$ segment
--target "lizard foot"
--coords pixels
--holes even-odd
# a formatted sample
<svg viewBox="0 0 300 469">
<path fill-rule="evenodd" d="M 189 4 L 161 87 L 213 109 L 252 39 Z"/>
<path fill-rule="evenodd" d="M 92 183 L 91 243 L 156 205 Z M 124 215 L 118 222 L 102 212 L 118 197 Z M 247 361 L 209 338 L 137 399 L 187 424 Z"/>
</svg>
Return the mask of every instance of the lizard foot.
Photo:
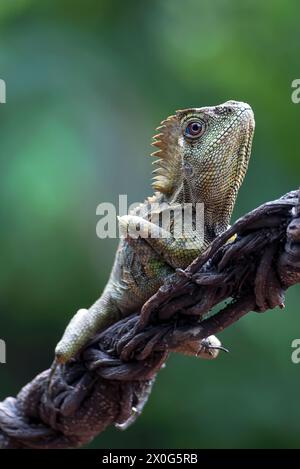
<svg viewBox="0 0 300 469">
<path fill-rule="evenodd" d="M 196 354 L 196 356 L 200 356 L 201 358 L 212 359 L 217 358 L 218 354 L 219 356 L 219 351 L 223 351 L 227 353 L 229 352 L 229 350 L 222 346 L 221 343 L 217 337 L 212 335 L 202 340 L 200 346 L 199 350 Z"/>
</svg>

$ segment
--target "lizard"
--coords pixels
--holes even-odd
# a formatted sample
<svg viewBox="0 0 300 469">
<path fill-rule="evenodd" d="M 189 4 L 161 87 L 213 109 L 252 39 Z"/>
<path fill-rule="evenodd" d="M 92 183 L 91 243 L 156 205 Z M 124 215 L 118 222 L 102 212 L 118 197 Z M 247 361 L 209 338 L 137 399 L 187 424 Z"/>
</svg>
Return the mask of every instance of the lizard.
<svg viewBox="0 0 300 469">
<path fill-rule="evenodd" d="M 139 310 L 143 305 L 159 288 L 166 281 L 173 278 L 177 269 L 185 269 L 194 259 L 205 251 L 216 237 L 228 228 L 238 192 L 248 168 L 255 125 L 254 114 L 249 104 L 232 100 L 219 105 L 180 110 L 163 121 L 157 129 L 159 133 L 152 138 L 156 151 L 150 155 L 156 157 L 153 183 L 154 195 L 148 198 L 137 208 L 119 218 L 120 231 L 124 234 L 120 240 L 110 277 L 101 296 L 89 309 L 81 308 L 71 320 L 55 350 L 56 363 L 64 363 L 75 357 L 94 334 L 122 318 Z M 192 206 L 192 219 L 194 223 L 195 208 L 197 203 L 202 203 L 204 207 L 204 224 L 202 232 L 196 229 L 193 223 L 180 237 L 174 236 L 174 217 L 169 216 L 169 226 L 161 227 L 159 221 L 153 222 L 149 215 L 154 204 L 156 208 L 155 214 L 163 214 L 167 207 L 174 209 L 186 204 Z M 222 343 L 213 335 L 201 342 L 197 350 L 183 351 L 204 358 L 216 358 Z"/>
</svg>

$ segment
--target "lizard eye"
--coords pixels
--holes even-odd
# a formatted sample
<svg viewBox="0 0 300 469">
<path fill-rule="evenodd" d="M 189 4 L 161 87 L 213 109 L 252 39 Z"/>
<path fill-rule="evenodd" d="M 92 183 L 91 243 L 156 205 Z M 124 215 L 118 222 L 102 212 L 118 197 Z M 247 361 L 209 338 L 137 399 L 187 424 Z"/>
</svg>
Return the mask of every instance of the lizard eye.
<svg viewBox="0 0 300 469">
<path fill-rule="evenodd" d="M 201 121 L 191 121 L 187 126 L 185 130 L 185 136 L 189 138 L 195 138 L 201 136 L 205 130 L 205 123 Z"/>
</svg>

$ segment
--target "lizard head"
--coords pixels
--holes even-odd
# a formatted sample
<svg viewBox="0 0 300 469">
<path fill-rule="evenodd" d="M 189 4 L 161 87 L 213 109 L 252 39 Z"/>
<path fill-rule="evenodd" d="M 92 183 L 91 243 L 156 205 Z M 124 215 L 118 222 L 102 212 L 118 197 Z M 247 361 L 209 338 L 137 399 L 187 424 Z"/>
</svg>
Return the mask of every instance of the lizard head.
<svg viewBox="0 0 300 469">
<path fill-rule="evenodd" d="M 159 149 L 151 155 L 160 158 L 154 162 L 157 166 L 154 177 L 153 188 L 164 196 L 169 203 L 195 203 L 204 202 L 205 225 L 213 230 L 215 235 L 227 228 L 238 192 L 246 172 L 251 151 L 251 147 L 255 124 L 253 112 L 248 104 L 235 101 L 228 101 L 223 104 L 216 106 L 180 110 L 162 122 L 158 129 L 160 133 L 154 136 L 153 145 Z"/>
</svg>

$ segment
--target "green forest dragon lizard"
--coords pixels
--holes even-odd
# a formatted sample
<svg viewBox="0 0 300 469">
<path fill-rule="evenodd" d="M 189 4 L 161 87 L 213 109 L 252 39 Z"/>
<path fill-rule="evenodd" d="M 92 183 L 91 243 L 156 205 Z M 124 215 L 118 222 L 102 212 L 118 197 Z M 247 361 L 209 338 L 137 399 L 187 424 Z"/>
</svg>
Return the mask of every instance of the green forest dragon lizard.
<svg viewBox="0 0 300 469">
<path fill-rule="evenodd" d="M 111 275 L 101 297 L 88 309 L 80 309 L 71 320 L 55 350 L 56 361 L 63 363 L 74 357 L 95 333 L 124 317 L 138 311 L 166 280 L 171 279 L 177 268 L 184 269 L 199 255 L 206 250 L 215 237 L 227 229 L 238 192 L 248 167 L 255 124 L 251 107 L 246 102 L 228 101 L 223 104 L 216 106 L 181 110 L 164 120 L 158 128 L 159 134 L 154 137 L 153 145 L 159 149 L 151 155 L 158 157 L 153 186 L 155 193 L 136 209 L 119 219 L 121 230 L 125 234 L 120 241 Z M 204 203 L 204 228 L 201 234 L 192 226 L 179 237 L 175 237 L 173 230 L 174 219 L 170 216 L 168 229 L 152 222 L 149 216 L 153 203 L 162 213 L 167 205 L 170 209 L 185 204 L 192 204 L 192 218 L 197 203 Z M 213 358 L 217 356 L 220 343 L 216 337 L 210 336 L 203 347 L 200 343 L 197 355 L 204 358 Z M 130 230 L 138 228 L 140 234 L 137 238 L 130 236 Z"/>
</svg>

